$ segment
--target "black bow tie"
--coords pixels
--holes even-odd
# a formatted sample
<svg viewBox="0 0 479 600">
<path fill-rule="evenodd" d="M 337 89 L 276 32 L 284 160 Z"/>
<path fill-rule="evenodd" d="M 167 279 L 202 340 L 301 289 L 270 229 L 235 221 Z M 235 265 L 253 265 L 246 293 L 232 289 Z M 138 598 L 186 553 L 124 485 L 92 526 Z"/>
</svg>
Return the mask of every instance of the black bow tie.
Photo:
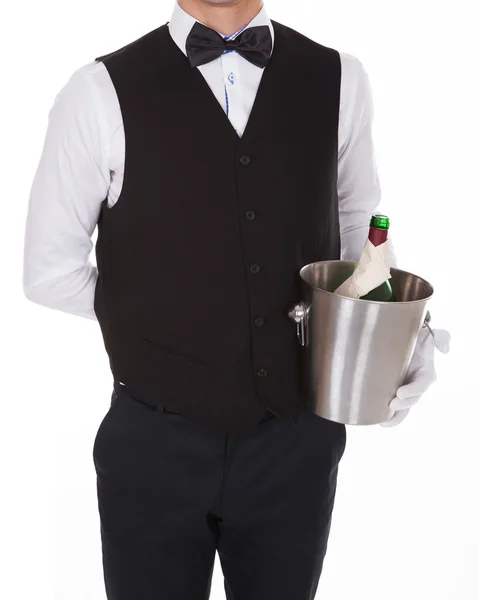
<svg viewBox="0 0 479 600">
<path fill-rule="evenodd" d="M 265 67 L 271 54 L 272 46 L 272 39 L 270 30 L 267 25 L 250 27 L 246 29 L 233 40 L 225 40 L 220 34 L 196 21 L 187 37 L 186 44 L 186 52 L 192 68 L 209 62 L 217 58 L 226 50 L 234 50 L 253 64 L 261 68 Z"/>
</svg>

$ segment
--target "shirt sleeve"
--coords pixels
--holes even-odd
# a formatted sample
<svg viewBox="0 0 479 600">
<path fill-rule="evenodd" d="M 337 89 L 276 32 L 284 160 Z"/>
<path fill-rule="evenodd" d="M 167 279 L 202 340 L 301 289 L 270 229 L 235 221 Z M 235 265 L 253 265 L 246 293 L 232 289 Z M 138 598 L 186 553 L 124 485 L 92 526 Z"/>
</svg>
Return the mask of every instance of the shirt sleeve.
<svg viewBox="0 0 479 600">
<path fill-rule="evenodd" d="M 340 52 L 342 72 L 340 109 L 338 133 L 338 193 L 341 240 L 341 258 L 345 260 L 358 261 L 369 233 L 369 222 L 372 215 L 377 212 L 381 201 L 381 189 L 378 175 L 372 134 L 374 111 L 371 87 L 368 75 L 362 63 L 354 56 Z M 389 240 L 391 266 L 396 266 L 397 261 L 391 240 Z"/>
<path fill-rule="evenodd" d="M 48 123 L 42 152 L 31 188 L 26 221 L 24 247 L 23 288 L 25 296 L 30 300 L 44 306 L 91 319 L 96 319 L 93 306 L 97 269 L 90 261 L 93 243 L 91 238 L 97 223 L 102 201 L 106 198 L 110 182 L 110 173 L 108 165 L 109 142 L 106 122 L 102 113 L 101 99 L 85 74 L 86 68 L 82 67 L 73 74 L 56 96 L 48 115 Z"/>
</svg>

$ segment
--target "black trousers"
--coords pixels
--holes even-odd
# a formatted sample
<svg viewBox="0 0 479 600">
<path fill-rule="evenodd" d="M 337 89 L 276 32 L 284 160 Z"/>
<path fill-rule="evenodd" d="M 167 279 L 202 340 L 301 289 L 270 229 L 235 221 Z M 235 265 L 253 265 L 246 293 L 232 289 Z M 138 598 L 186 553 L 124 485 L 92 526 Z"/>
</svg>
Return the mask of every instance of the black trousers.
<svg viewBox="0 0 479 600">
<path fill-rule="evenodd" d="M 149 406 L 135 399 L 116 383 L 111 406 L 100 425 L 94 442 L 93 455 L 96 470 L 105 584 L 108 600 L 205 600 L 209 597 L 215 553 L 219 554 L 227 600 L 312 600 L 315 596 L 327 545 L 336 488 L 338 464 L 344 451 L 346 440 L 345 426 L 322 419 L 307 409 L 296 424 L 284 423 L 274 416 L 263 421 L 250 434 L 235 437 L 190 421 L 179 415 Z"/>
</svg>

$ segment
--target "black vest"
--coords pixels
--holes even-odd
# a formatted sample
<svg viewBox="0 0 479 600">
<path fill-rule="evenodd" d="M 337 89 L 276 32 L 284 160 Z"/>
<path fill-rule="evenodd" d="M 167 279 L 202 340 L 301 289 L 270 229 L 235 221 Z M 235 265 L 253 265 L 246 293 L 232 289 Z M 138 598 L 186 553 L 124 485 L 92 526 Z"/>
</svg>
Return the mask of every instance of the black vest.
<svg viewBox="0 0 479 600">
<path fill-rule="evenodd" d="M 240 139 L 197 67 L 192 68 L 164 25 L 112 53 L 96 58 L 104 62 L 117 92 L 124 125 L 126 147 L 124 182 L 119 201 L 110 209 L 104 200 L 98 226 L 96 253 L 99 273 L 94 303 L 113 375 L 141 399 L 165 406 L 188 417 L 231 431 L 246 431 L 261 420 L 267 408 L 284 420 L 296 421 L 304 405 L 300 373 L 300 351 L 295 326 L 287 312 L 300 298 L 299 268 L 310 262 L 340 258 L 337 192 L 338 128 L 341 71 L 340 54 L 273 20 L 275 35 L 273 54 L 263 74 L 256 98 L 244 135 Z"/>
</svg>

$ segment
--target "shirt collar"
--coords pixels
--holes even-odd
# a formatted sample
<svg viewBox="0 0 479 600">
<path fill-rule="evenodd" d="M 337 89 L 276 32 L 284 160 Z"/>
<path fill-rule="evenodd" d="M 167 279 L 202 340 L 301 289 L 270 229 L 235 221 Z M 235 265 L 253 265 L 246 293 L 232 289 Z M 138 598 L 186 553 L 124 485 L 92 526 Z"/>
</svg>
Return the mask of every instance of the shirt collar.
<svg viewBox="0 0 479 600">
<path fill-rule="evenodd" d="M 172 38 L 182 52 L 186 55 L 186 39 L 191 29 L 197 20 L 183 9 L 175 1 L 175 6 L 170 20 L 168 24 L 170 33 Z M 259 12 L 249 23 L 234 34 L 227 37 L 232 40 L 243 30 L 253 26 L 265 25 L 269 26 L 272 38 L 272 42 L 274 45 L 274 29 L 263 5 Z M 219 34 L 224 37 L 224 34 Z"/>
</svg>

